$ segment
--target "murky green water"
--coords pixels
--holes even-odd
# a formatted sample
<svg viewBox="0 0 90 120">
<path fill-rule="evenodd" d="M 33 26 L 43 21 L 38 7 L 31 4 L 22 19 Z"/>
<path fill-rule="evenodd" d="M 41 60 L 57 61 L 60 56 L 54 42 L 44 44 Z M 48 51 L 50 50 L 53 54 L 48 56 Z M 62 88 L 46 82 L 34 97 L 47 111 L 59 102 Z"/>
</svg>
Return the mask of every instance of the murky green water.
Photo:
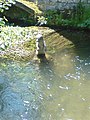
<svg viewBox="0 0 90 120">
<path fill-rule="evenodd" d="M 47 63 L 27 62 L 16 62 L 4 60 L 0 59 L 0 120 L 90 120 L 90 53 L 90 49 L 82 49 L 84 48 L 77 50 L 65 50 L 61 52 L 59 52 L 53 55 L 53 61 L 45 62 Z"/>
</svg>

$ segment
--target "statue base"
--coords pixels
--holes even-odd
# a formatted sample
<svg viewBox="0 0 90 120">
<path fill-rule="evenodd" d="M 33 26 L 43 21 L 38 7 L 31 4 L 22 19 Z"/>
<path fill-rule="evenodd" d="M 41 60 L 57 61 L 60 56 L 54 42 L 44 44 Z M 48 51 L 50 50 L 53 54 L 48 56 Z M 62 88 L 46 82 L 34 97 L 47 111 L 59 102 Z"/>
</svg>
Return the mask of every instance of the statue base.
<svg viewBox="0 0 90 120">
<path fill-rule="evenodd" d="M 45 55 L 46 54 L 37 54 L 37 57 L 43 59 L 41 58 L 46 58 Z"/>
</svg>

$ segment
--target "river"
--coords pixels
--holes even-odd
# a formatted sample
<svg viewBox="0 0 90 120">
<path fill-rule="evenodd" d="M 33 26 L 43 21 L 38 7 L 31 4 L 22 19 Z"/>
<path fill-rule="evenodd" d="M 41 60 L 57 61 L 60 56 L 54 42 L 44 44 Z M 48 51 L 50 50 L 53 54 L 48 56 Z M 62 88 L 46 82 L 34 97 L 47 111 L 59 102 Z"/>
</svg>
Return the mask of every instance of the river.
<svg viewBox="0 0 90 120">
<path fill-rule="evenodd" d="M 0 59 L 0 120 L 90 120 L 90 67 L 90 50 L 89 46 L 88 46 L 84 48 L 80 48 L 76 50 L 75 48 L 67 49 L 62 50 L 64 51 L 57 51 L 59 52 L 53 54 L 53 60 L 50 60 L 45 62 L 40 63 L 32 61 L 28 62 L 22 62 L 3 59 Z"/>
</svg>

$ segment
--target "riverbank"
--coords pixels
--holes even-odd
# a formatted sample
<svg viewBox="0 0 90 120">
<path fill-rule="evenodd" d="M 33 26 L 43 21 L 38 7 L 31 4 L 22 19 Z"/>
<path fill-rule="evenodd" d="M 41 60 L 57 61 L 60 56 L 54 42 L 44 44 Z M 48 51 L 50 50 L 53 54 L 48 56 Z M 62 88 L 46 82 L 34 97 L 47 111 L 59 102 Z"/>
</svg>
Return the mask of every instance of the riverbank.
<svg viewBox="0 0 90 120">
<path fill-rule="evenodd" d="M 25 61 L 28 60 L 32 60 L 35 56 L 36 45 L 35 44 L 35 37 L 38 32 L 41 32 L 46 42 L 47 46 L 47 53 L 46 51 L 47 56 L 49 55 L 53 56 L 52 55 L 58 51 L 60 51 L 73 48 L 75 49 L 79 48 L 84 47 L 89 44 L 90 44 L 90 37 L 89 33 L 82 30 L 62 29 L 51 29 L 48 27 L 38 27 L 32 26 L 30 27 L 2 27 L 0 31 L 1 31 L 0 36 L 0 57 L 7 58 L 15 60 L 21 60 Z M 79 42 L 79 46 L 78 44 Z"/>
<path fill-rule="evenodd" d="M 47 33 L 51 33 L 55 30 L 52 30 L 48 28 L 44 27 L 45 28 L 33 27 L 35 26 L 27 27 L 17 27 L 19 26 L 15 27 L 10 26 L 6 27 L 1 27 L 0 32 L 1 30 L 0 35 L 0 57 L 9 59 L 18 60 L 26 61 L 27 60 L 31 60 L 33 59 L 35 55 L 36 45 L 35 40 L 36 40 L 35 36 L 39 33 L 37 32 L 40 32 L 44 35 L 42 36 L 47 36 Z"/>
</svg>

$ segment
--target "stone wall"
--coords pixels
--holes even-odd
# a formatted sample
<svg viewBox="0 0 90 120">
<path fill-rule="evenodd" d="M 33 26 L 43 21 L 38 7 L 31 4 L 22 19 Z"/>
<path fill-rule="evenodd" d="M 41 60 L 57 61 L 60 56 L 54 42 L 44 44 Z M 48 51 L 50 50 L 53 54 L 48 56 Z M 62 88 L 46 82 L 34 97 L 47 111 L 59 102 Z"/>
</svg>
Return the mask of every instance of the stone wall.
<svg viewBox="0 0 90 120">
<path fill-rule="evenodd" d="M 31 1 L 37 4 L 38 4 L 39 7 L 43 10 L 54 9 L 52 10 L 57 9 L 63 10 L 61 9 L 68 8 L 66 9 L 71 8 L 74 6 L 76 6 L 76 4 L 81 0 L 29 0 Z M 84 4 L 90 6 L 90 0 L 82 0 L 80 1 L 86 3 Z"/>
</svg>

